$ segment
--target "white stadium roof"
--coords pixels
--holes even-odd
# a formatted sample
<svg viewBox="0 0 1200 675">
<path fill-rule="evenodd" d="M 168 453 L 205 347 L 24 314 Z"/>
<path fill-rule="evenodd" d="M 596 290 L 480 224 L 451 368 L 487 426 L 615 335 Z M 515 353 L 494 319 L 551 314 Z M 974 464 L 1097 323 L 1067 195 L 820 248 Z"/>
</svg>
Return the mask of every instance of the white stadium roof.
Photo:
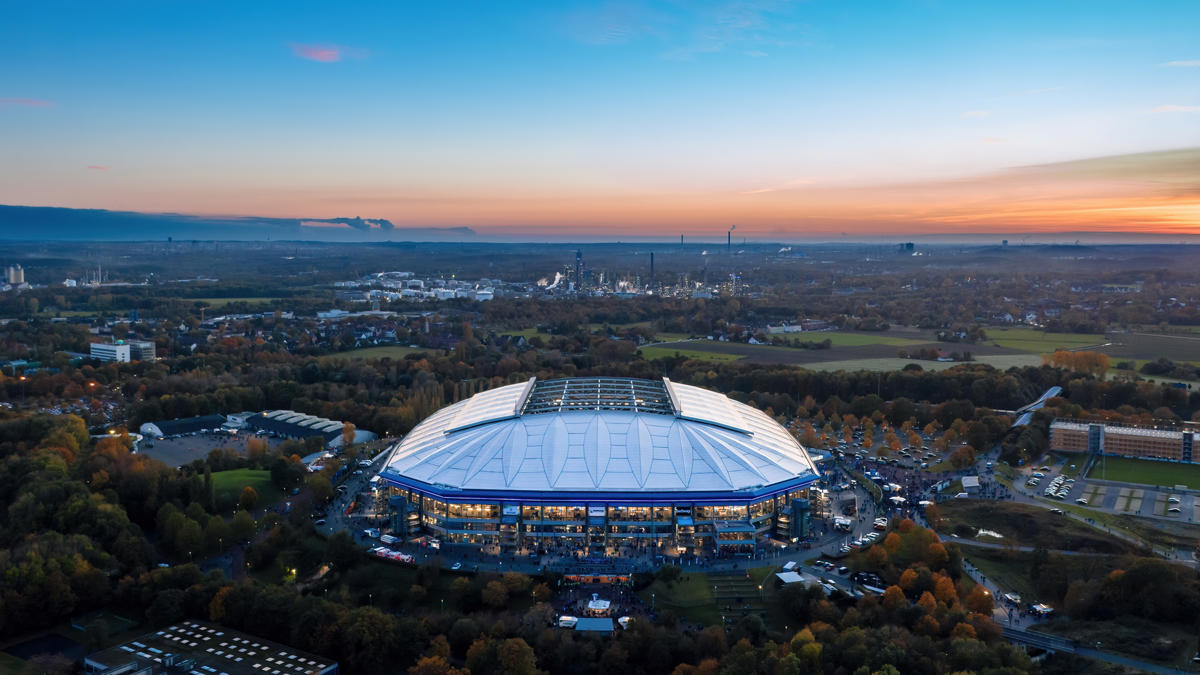
<svg viewBox="0 0 1200 675">
<path fill-rule="evenodd" d="M 451 490 L 608 492 L 636 493 L 749 490 L 804 477 L 815 478 L 817 473 L 805 450 L 784 428 L 762 412 L 705 389 L 675 383 L 623 378 L 581 378 L 565 380 L 531 381 L 490 390 L 441 410 L 417 426 L 394 450 L 382 477 L 413 485 L 425 484 Z"/>
</svg>

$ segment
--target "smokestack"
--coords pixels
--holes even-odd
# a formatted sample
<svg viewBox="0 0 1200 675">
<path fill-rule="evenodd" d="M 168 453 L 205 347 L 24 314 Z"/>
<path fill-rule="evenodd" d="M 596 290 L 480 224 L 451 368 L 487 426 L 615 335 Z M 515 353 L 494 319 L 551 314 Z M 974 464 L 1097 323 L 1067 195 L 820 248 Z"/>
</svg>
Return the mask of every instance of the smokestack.
<svg viewBox="0 0 1200 675">
<path fill-rule="evenodd" d="M 650 254 L 650 271 L 649 282 L 648 287 L 653 288 L 654 280 L 654 254 L 652 251 Z"/>
<path fill-rule="evenodd" d="M 732 230 L 728 232 L 727 233 L 727 252 L 731 253 L 731 234 Z"/>
</svg>

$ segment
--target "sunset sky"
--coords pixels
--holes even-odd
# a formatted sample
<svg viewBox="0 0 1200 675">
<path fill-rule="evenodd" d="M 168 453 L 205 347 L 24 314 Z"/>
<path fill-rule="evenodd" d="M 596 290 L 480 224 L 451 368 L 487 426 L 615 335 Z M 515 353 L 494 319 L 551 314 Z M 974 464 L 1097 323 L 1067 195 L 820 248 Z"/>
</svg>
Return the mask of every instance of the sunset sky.
<svg viewBox="0 0 1200 675">
<path fill-rule="evenodd" d="M 490 237 L 722 237 L 734 222 L 739 236 L 784 239 L 818 237 L 887 238 L 924 234 L 1107 232 L 1200 233 L 1200 5 L 1196 2 L 980 2 L 815 0 L 811 2 L 166 2 L 8 2 L 0 26 L 0 204 L 308 219 L 362 216 L 414 228 L 465 226 Z"/>
</svg>

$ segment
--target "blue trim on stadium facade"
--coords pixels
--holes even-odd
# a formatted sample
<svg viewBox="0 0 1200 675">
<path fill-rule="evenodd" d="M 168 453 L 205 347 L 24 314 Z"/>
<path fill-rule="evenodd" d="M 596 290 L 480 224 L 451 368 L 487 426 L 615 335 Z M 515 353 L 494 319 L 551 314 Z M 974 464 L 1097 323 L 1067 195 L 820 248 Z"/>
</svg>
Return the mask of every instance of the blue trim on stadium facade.
<svg viewBox="0 0 1200 675">
<path fill-rule="evenodd" d="M 569 505 L 593 503 L 642 505 L 659 503 L 668 504 L 684 502 L 711 505 L 754 503 L 763 499 L 809 487 L 820 479 L 818 474 L 806 475 L 753 490 L 725 491 L 681 491 L 651 493 L 503 490 L 467 490 L 435 486 L 403 477 L 385 470 L 378 475 L 392 487 L 414 490 L 442 501 L 457 503 L 499 502 L 503 501 L 534 502 Z"/>
</svg>

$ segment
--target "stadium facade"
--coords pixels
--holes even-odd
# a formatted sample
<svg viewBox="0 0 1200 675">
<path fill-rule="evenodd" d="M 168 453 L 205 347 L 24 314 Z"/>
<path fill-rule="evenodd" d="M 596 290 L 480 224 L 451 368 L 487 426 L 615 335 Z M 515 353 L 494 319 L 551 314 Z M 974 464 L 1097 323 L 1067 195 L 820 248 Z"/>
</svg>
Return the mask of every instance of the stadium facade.
<svg viewBox="0 0 1200 675">
<path fill-rule="evenodd" d="M 820 476 L 807 452 L 788 431 L 763 412 L 702 388 L 670 382 L 620 378 L 578 378 L 519 383 L 487 391 L 441 410 L 420 424 L 390 454 L 379 476 L 389 487 L 394 535 L 408 537 L 425 535 L 452 542 L 540 548 L 561 543 L 582 548 L 669 546 L 745 553 L 770 540 L 791 542 L 808 535 L 809 488 Z"/>
</svg>

